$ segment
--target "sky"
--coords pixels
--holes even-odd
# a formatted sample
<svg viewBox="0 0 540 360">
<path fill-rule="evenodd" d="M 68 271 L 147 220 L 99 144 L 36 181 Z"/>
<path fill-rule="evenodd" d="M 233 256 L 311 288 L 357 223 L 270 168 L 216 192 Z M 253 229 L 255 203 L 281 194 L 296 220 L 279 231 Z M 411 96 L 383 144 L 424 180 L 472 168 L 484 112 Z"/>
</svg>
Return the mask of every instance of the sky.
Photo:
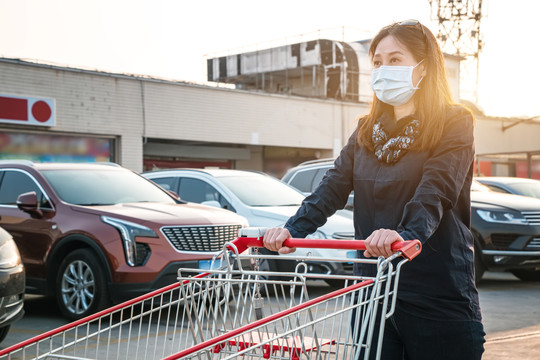
<svg viewBox="0 0 540 360">
<path fill-rule="evenodd" d="M 200 83 L 206 80 L 206 57 L 227 52 L 260 49 L 320 34 L 343 33 L 350 40 L 352 36 L 357 40 L 370 38 L 382 27 L 396 21 L 414 18 L 425 24 L 435 33 L 438 25 L 432 20 L 429 0 L 229 0 L 0 0 L 0 57 L 16 58 L 65 66 L 121 73 L 133 74 Z M 490 116 L 540 117 L 540 102 L 536 99 L 540 89 L 540 50 L 536 38 L 540 33 L 540 29 L 537 25 L 540 0 L 483 0 L 481 29 L 484 46 L 480 58 L 479 107 Z"/>
</svg>

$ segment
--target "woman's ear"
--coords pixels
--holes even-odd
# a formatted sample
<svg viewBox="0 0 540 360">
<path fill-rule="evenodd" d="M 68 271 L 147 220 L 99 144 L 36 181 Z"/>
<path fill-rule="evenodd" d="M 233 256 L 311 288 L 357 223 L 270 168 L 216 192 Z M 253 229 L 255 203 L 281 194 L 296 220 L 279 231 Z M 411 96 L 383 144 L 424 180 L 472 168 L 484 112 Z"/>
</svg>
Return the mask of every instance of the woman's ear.
<svg viewBox="0 0 540 360">
<path fill-rule="evenodd" d="M 427 66 L 425 62 L 424 61 L 421 65 L 420 63 L 421 69 L 421 77 L 425 77 L 427 74 Z"/>
</svg>

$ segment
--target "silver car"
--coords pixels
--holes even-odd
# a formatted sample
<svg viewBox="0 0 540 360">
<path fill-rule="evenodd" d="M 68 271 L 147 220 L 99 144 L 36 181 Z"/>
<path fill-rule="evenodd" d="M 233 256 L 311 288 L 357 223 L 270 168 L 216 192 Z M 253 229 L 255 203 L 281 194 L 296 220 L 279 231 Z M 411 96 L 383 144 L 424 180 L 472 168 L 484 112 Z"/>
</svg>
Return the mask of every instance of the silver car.
<svg viewBox="0 0 540 360">
<path fill-rule="evenodd" d="M 230 210 L 247 218 L 251 227 L 274 227 L 283 226 L 290 216 L 295 214 L 305 196 L 299 191 L 275 178 L 262 173 L 249 171 L 218 169 L 174 169 L 148 172 L 141 174 L 165 189 L 177 193 L 182 200 L 215 206 Z M 343 210 L 328 218 L 327 222 L 307 238 L 330 239 L 354 239 L 354 228 L 351 211 Z M 310 271 L 328 274 L 352 275 L 352 264 L 343 265 L 328 261 L 322 261 L 312 265 Z M 297 249 L 296 254 L 317 257 L 356 257 L 354 252 L 343 250 L 319 249 Z M 294 264 L 283 261 L 266 260 L 259 265 L 272 271 L 292 270 Z M 327 280 L 328 284 L 339 286 L 343 282 Z M 261 249 L 262 253 L 269 250 Z"/>
</svg>

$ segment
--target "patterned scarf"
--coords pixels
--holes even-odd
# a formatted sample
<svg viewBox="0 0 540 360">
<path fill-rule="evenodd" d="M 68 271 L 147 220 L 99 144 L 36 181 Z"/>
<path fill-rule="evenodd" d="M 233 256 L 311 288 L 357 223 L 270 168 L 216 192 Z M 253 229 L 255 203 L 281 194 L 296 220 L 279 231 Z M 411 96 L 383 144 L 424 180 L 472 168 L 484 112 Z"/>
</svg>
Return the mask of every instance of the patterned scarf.
<svg viewBox="0 0 540 360">
<path fill-rule="evenodd" d="M 381 117 L 375 124 L 373 128 L 372 139 L 375 150 L 375 155 L 379 161 L 389 164 L 394 164 L 405 154 L 407 150 L 414 142 L 418 135 L 420 122 L 411 116 L 406 117 L 401 119 L 396 123 L 393 118 L 385 113 Z"/>
</svg>

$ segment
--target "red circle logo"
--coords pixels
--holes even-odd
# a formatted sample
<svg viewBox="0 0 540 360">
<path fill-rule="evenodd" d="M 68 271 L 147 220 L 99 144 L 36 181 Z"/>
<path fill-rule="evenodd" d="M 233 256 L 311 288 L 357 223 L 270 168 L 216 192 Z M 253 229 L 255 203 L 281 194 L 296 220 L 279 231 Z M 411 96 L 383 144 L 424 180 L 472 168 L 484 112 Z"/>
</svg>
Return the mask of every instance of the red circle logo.
<svg viewBox="0 0 540 360">
<path fill-rule="evenodd" d="M 51 116 L 52 112 L 52 111 L 49 105 L 44 101 L 38 101 L 33 104 L 31 111 L 33 116 L 38 122 L 45 122 L 49 120 Z"/>
</svg>

